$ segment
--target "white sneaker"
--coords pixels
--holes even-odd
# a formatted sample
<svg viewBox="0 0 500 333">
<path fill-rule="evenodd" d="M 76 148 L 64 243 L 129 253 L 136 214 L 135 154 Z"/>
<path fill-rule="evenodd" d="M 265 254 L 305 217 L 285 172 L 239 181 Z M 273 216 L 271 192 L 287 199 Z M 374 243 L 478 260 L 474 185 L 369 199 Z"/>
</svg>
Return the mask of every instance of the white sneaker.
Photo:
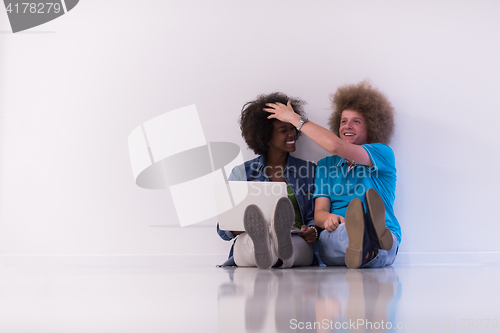
<svg viewBox="0 0 500 333">
<path fill-rule="evenodd" d="M 253 204 L 246 207 L 244 214 L 244 226 L 245 232 L 249 235 L 253 242 L 254 246 L 255 261 L 257 266 L 262 269 L 267 269 L 271 267 L 273 263 L 269 245 L 268 227 L 265 219 L 259 207 Z"/>
<path fill-rule="evenodd" d="M 292 203 L 286 196 L 278 199 L 273 212 L 271 222 L 271 234 L 278 258 L 284 261 L 292 257 L 293 253 L 293 248 L 291 238 L 291 229 L 295 220 L 295 211 Z"/>
</svg>

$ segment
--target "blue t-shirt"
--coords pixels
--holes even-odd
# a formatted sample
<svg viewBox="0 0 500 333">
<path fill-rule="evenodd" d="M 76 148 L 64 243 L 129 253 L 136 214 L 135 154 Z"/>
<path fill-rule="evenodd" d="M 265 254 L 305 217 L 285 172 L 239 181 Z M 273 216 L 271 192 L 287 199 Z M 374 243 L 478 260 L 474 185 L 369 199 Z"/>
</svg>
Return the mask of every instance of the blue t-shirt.
<svg viewBox="0 0 500 333">
<path fill-rule="evenodd" d="M 320 160 L 317 165 L 315 180 L 315 192 L 313 198 L 322 197 L 326 197 L 330 199 L 331 203 L 330 213 L 345 217 L 346 210 L 349 203 L 353 198 L 358 198 L 365 204 L 364 194 L 368 188 L 373 188 L 378 192 L 384 201 L 385 207 L 385 215 L 386 225 L 398 239 L 401 243 L 401 229 L 398 221 L 394 214 L 393 205 L 395 198 L 396 182 L 397 178 L 396 173 L 394 153 L 390 147 L 384 144 L 378 143 L 361 145 L 367 151 L 373 166 L 358 165 L 348 172 L 349 166 L 344 163 L 345 159 L 336 155 L 330 156 Z"/>
</svg>

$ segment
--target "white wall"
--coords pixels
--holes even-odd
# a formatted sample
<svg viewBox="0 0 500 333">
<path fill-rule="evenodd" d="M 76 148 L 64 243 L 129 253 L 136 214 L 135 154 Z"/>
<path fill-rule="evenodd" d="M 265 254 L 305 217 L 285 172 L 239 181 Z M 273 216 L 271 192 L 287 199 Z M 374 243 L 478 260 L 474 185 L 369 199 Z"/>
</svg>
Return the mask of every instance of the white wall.
<svg viewBox="0 0 500 333">
<path fill-rule="evenodd" d="M 0 255 L 107 254 L 159 254 L 226 255 L 229 245 L 215 235 L 215 219 L 190 228 L 179 228 L 169 190 L 144 190 L 134 185 L 126 142 L 129 133 L 143 122 L 168 111 L 194 103 L 198 108 L 207 141 L 233 141 L 241 146 L 246 160 L 253 157 L 241 138 L 237 121 L 241 106 L 259 94 L 280 91 L 306 100 L 309 118 L 325 126 L 329 115 L 329 95 L 341 85 L 368 79 L 386 93 L 396 109 L 396 133 L 391 145 L 395 151 L 399 176 L 395 211 L 403 230 L 400 261 L 409 263 L 423 251 L 433 258 L 461 252 L 478 253 L 500 251 L 497 205 L 499 177 L 495 169 L 500 156 L 495 143 L 499 141 L 500 42 L 499 1 L 250 1 L 81 1 L 72 11 L 58 19 L 22 33 L 11 34 L 6 12 L 0 9 Z M 317 161 L 327 154 L 304 137 L 299 143 L 296 156 Z"/>
</svg>

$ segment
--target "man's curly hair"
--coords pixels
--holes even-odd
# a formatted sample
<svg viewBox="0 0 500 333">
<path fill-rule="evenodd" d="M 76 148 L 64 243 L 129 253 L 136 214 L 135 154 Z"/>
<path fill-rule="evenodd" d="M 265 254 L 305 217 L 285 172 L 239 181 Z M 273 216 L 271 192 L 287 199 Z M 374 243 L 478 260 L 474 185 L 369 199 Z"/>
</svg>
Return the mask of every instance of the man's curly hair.
<svg viewBox="0 0 500 333">
<path fill-rule="evenodd" d="M 280 92 L 275 92 L 270 94 L 258 96 L 256 100 L 248 102 L 243 106 L 239 122 L 243 138 L 247 144 L 249 148 L 259 155 L 265 155 L 269 148 L 268 145 L 273 135 L 275 119 L 267 119 L 267 117 L 272 114 L 262 110 L 267 107 L 266 103 L 281 103 L 286 105 L 290 99 L 290 101 L 293 109 L 298 115 L 304 115 L 303 106 L 305 102 L 296 98 L 291 98 Z M 297 132 L 296 139 L 301 133 Z"/>
<path fill-rule="evenodd" d="M 391 104 L 385 95 L 376 88 L 372 87 L 369 82 L 366 80 L 356 84 L 346 85 L 339 87 L 335 93 L 331 95 L 333 113 L 331 115 L 329 119 L 329 126 L 332 132 L 339 136 L 339 130 L 341 117 L 344 110 L 351 110 L 359 112 L 364 118 L 367 126 L 367 137 L 368 143 L 380 143 L 389 144 L 394 131 L 394 112 Z"/>
</svg>

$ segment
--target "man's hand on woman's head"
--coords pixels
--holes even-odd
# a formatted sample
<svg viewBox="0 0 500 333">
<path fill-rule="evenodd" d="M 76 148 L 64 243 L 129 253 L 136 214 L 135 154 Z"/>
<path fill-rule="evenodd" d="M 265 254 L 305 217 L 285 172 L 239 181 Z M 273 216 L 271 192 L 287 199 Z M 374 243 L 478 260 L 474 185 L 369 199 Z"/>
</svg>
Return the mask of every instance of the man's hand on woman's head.
<svg viewBox="0 0 500 333">
<path fill-rule="evenodd" d="M 264 111 L 271 113 L 267 118 L 270 119 L 277 119 L 284 122 L 291 123 L 292 125 L 297 126 L 301 116 L 294 112 L 290 101 L 288 101 L 287 105 L 280 103 L 266 103 L 267 108 L 264 108 Z"/>
</svg>

